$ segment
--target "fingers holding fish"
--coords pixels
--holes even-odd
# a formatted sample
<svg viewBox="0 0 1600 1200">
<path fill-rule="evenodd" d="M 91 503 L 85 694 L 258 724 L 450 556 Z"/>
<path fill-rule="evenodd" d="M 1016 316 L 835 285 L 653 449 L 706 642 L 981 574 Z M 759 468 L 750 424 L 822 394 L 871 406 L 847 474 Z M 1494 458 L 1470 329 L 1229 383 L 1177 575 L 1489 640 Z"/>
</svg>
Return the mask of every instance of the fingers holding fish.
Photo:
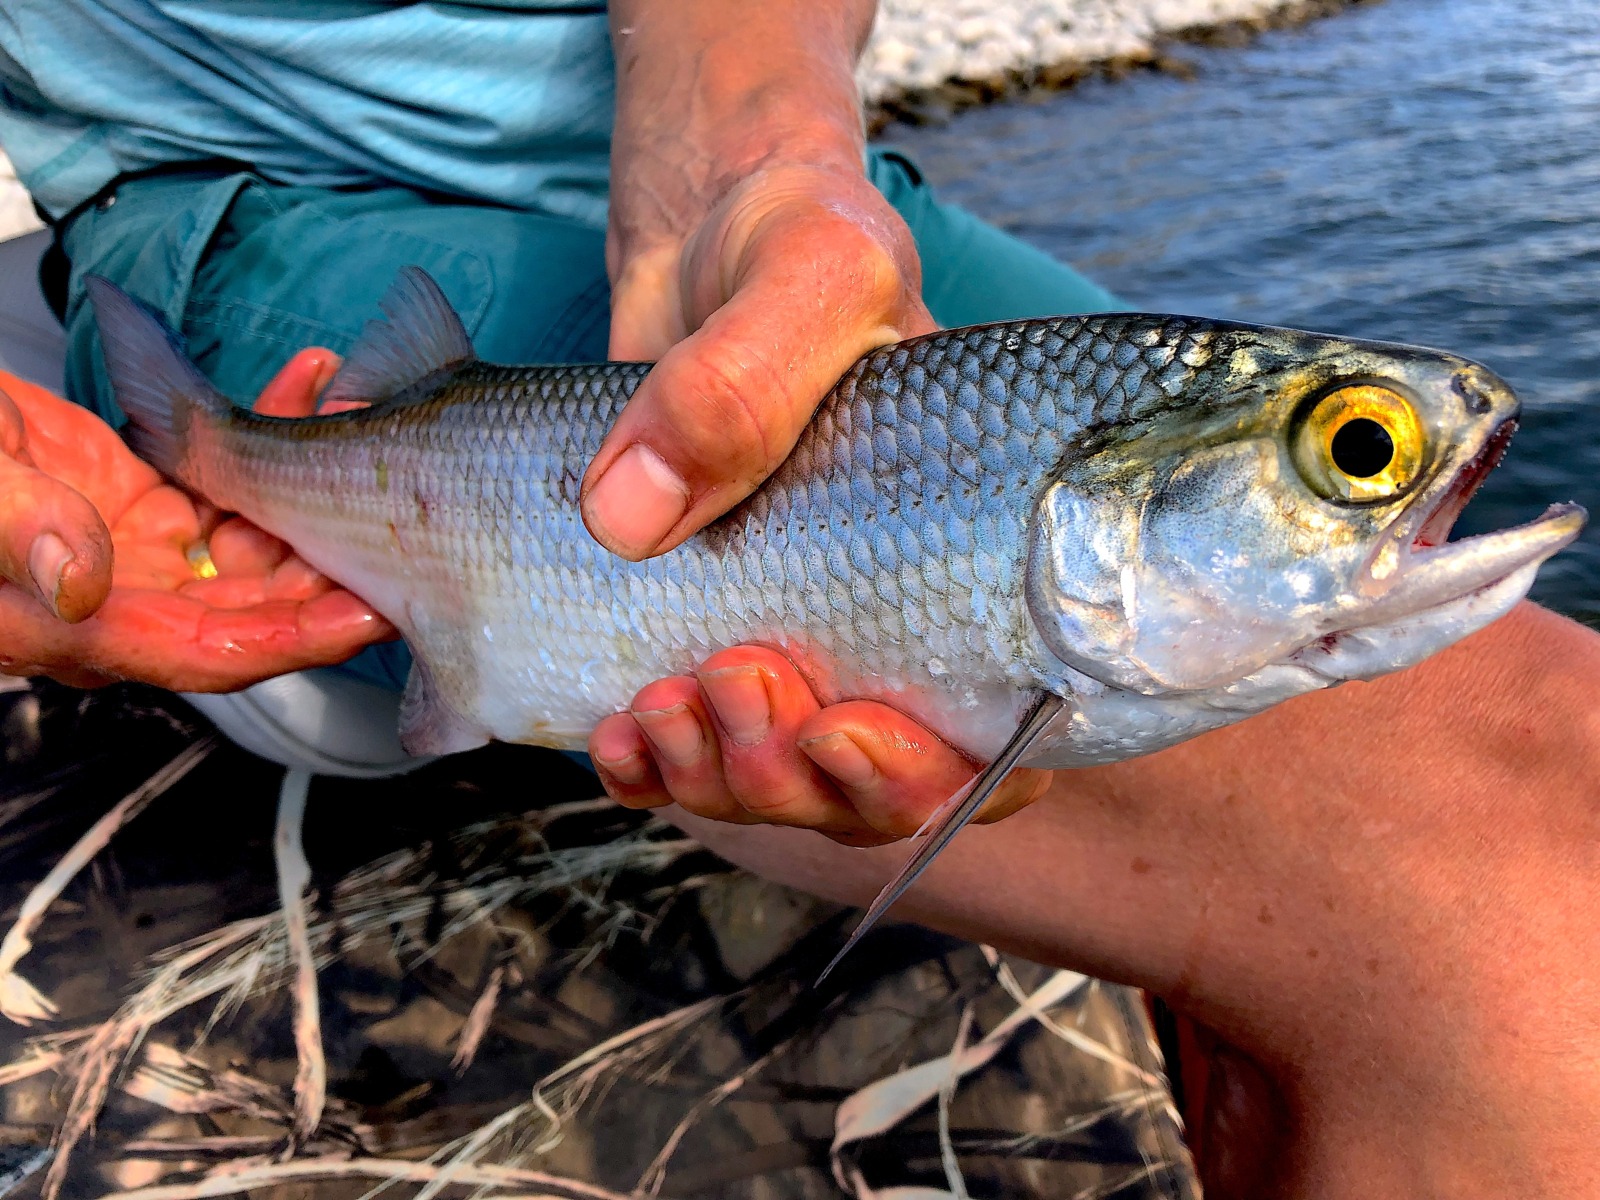
<svg viewBox="0 0 1600 1200">
<path fill-rule="evenodd" d="M 886 705 L 867 701 L 849 701 L 826 708 L 802 729 L 800 747 L 838 784 L 864 821 L 878 831 L 898 839 L 915 835 L 935 809 L 973 779 L 978 767 L 953 747 L 906 715 Z M 1043 796 L 1053 776 L 1048 770 L 1016 769 L 1006 777 L 975 820 L 988 824 L 1013 814 Z"/>
<path fill-rule="evenodd" d="M 640 691 L 628 712 L 605 719 L 590 736 L 589 751 L 609 795 L 628 808 L 652 808 L 675 804 L 698 817 L 736 824 L 775 824 L 814 830 L 850 846 L 878 845 L 898 836 L 876 828 L 856 812 L 849 798 L 798 748 L 799 733 L 821 710 L 806 681 L 785 657 L 766 648 L 751 646 L 724 651 L 707 660 L 696 677 L 680 676 L 656 681 Z"/>
<path fill-rule="evenodd" d="M 724 777 L 721 749 L 703 698 L 693 677 L 679 676 L 652 682 L 636 695 L 629 712 L 641 733 L 666 797 L 692 814 L 715 820 L 743 824 L 755 823 L 756 819 L 745 811 L 731 792 Z"/>
<path fill-rule="evenodd" d="M 936 327 L 919 297 L 919 275 L 909 231 L 860 173 L 810 167 L 758 172 L 733 189 L 684 248 L 679 280 L 667 279 L 660 251 L 624 254 L 614 290 L 612 354 L 624 357 L 662 356 L 613 428 L 586 474 L 583 517 L 598 540 L 625 558 L 639 560 L 668 550 L 749 495 L 785 458 L 840 374 L 867 350 Z"/>
<path fill-rule="evenodd" d="M 851 837 L 851 844 L 872 833 L 841 794 L 796 745 L 800 730 L 821 708 L 805 679 L 782 654 L 759 646 L 743 646 L 720 652 L 708 659 L 696 673 L 700 691 L 713 717 L 727 787 L 743 809 L 755 819 L 767 823 L 805 828 Z"/>
<path fill-rule="evenodd" d="M 638 723 L 630 713 L 620 713 L 604 719 L 590 735 L 588 753 L 606 793 L 625 808 L 648 809 L 670 806 L 673 802 L 657 770 L 651 750 Z"/>
<path fill-rule="evenodd" d="M 268 416 L 291 418 L 310 416 L 318 411 L 317 399 L 336 373 L 342 361 L 339 355 L 320 347 L 311 347 L 297 353 L 262 390 L 254 406 L 255 412 Z"/>
</svg>

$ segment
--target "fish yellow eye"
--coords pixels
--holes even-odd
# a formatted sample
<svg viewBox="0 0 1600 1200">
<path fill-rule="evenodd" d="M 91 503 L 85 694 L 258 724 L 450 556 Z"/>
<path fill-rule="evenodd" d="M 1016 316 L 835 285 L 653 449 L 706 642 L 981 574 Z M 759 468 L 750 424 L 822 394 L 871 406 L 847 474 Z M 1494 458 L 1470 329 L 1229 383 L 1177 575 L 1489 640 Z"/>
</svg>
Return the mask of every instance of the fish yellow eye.
<svg viewBox="0 0 1600 1200">
<path fill-rule="evenodd" d="M 1327 499 L 1357 503 L 1387 500 L 1405 492 L 1421 471 L 1426 441 L 1416 410 L 1404 396 L 1378 384 L 1352 384 L 1322 395 L 1302 418 L 1293 439 L 1293 458 L 1307 484 Z"/>
</svg>

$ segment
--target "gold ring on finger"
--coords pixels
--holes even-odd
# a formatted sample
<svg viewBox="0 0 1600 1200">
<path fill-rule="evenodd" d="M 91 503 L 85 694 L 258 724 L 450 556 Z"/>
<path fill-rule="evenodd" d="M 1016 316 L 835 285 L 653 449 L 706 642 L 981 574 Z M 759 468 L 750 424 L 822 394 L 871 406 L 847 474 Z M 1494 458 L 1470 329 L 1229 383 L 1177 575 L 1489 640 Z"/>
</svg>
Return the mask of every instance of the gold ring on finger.
<svg viewBox="0 0 1600 1200">
<path fill-rule="evenodd" d="M 197 580 L 208 580 L 217 577 L 218 571 L 210 552 L 208 543 L 204 538 L 190 544 L 184 553 Z"/>
</svg>

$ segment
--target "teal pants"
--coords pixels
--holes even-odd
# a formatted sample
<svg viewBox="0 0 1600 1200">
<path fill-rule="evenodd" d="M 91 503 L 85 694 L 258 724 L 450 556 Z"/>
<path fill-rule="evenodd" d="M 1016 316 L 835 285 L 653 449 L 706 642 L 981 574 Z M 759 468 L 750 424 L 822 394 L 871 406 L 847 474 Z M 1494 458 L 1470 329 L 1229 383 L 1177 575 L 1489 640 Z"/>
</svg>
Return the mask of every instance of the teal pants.
<svg viewBox="0 0 1600 1200">
<path fill-rule="evenodd" d="M 343 192 L 272 185 L 247 172 L 199 171 L 131 180 L 72 219 L 61 236 L 71 267 L 67 300 L 68 396 L 120 424 L 82 282 L 86 274 L 104 275 L 157 308 L 188 340 L 191 355 L 224 394 L 247 404 L 293 353 L 312 344 L 346 352 L 401 267 L 419 265 L 440 283 L 486 361 L 529 363 L 589 362 L 606 358 L 609 306 L 602 231 L 546 216 L 425 196 L 398 188 Z M 947 327 L 1032 316 L 1108 310 L 1122 307 L 1108 292 L 1056 260 L 933 196 L 913 164 L 896 152 L 876 150 L 869 159 L 870 177 L 911 228 L 924 266 L 924 298 L 936 321 Z M 399 689 L 409 668 L 409 654 L 399 644 L 369 649 L 349 665 L 356 674 Z"/>
</svg>

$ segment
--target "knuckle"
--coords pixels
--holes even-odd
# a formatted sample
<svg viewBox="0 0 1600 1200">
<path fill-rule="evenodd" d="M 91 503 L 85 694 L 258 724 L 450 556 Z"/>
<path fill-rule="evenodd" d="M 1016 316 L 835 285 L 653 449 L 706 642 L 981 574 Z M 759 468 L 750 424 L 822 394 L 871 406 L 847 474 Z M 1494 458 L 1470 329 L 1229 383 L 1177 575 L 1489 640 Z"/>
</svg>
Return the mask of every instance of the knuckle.
<svg viewBox="0 0 1600 1200">
<path fill-rule="evenodd" d="M 761 355 L 754 355 L 734 365 L 727 354 L 699 355 L 675 380 L 681 419 L 680 434 L 687 437 L 697 455 L 742 478 L 761 477 L 779 463 L 788 450 L 777 427 L 784 424 L 793 402 L 785 379 Z"/>
<path fill-rule="evenodd" d="M 831 248 L 829 260 L 837 287 L 848 298 L 852 310 L 876 318 L 896 311 L 904 305 L 911 291 L 907 265 L 897 247 L 892 245 L 886 221 L 838 216 L 829 241 Z"/>
<path fill-rule="evenodd" d="M 769 768 L 757 774 L 738 780 L 733 787 L 733 797 L 744 811 L 761 823 L 806 828 L 817 828 L 824 817 L 820 811 L 825 799 L 818 795 L 814 781 L 800 777 L 798 772 L 791 773 Z"/>
</svg>

